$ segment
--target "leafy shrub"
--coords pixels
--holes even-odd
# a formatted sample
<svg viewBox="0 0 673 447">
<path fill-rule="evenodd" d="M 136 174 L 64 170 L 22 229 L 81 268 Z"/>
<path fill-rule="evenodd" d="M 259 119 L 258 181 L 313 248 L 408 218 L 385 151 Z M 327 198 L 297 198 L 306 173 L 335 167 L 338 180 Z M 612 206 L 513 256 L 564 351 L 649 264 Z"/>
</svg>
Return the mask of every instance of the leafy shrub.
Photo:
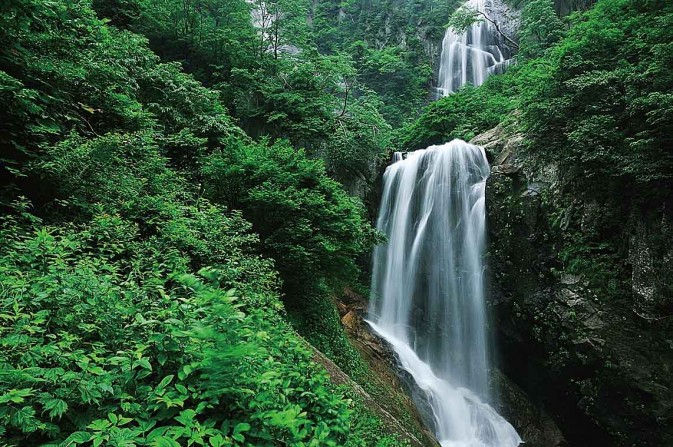
<svg viewBox="0 0 673 447">
<path fill-rule="evenodd" d="M 0 115 L 1 189 L 0 252 L 0 437 L 9 445 L 233 445 L 360 446 L 396 442 L 383 435 L 380 421 L 332 388 L 324 371 L 311 362 L 311 353 L 285 320 L 285 310 L 279 299 L 280 278 L 269 255 L 273 255 L 286 284 L 293 284 L 295 303 L 300 301 L 304 274 L 315 284 L 337 285 L 358 275 L 353 258 L 368 249 L 374 238 L 359 203 L 326 176 L 323 164 L 284 144 L 255 144 L 234 124 L 221 100 L 222 91 L 206 88 L 174 63 L 162 64 L 142 36 L 107 25 L 92 12 L 90 0 L 65 1 L 9 0 L 0 7 Z M 370 125 L 386 125 L 365 100 L 357 101 L 342 115 L 350 146 L 334 164 L 355 165 L 354 140 L 367 137 L 377 152 L 381 148 Z M 115 24 L 130 29 L 155 1 L 94 2 Z M 310 107 L 324 107 L 329 118 L 338 95 L 320 96 Z M 246 2 L 231 2 L 243 7 L 231 12 L 251 29 Z M 333 312 L 329 318 L 331 333 L 348 347 Z M 296 75 L 299 87 L 312 72 L 306 68 Z M 211 44 L 230 43 L 234 37 L 218 35 Z M 297 120 L 298 136 L 307 121 Z M 279 92 L 278 100 L 297 101 Z M 326 93 L 309 85 L 308 92 Z M 236 287 L 240 297 L 226 291 Z"/>
<path fill-rule="evenodd" d="M 561 40 L 564 30 L 563 25 L 553 8 L 553 0 L 532 0 L 525 5 L 522 12 L 522 19 L 521 28 L 519 32 L 520 50 L 518 57 L 528 59 L 542 56 L 546 50 Z"/>
<path fill-rule="evenodd" d="M 307 158 L 303 151 L 297 151 L 282 141 L 273 145 L 230 145 L 227 151 L 218 151 L 208 158 L 204 168 L 207 191 L 211 199 L 243 212 L 243 216 L 252 223 L 254 231 L 260 235 L 263 254 L 274 259 L 287 287 L 292 291 L 301 290 L 302 283 L 317 284 L 324 280 L 332 287 L 349 281 L 356 282 L 358 269 L 354 260 L 359 255 L 367 251 L 376 240 L 375 233 L 366 219 L 361 202 L 348 196 L 338 183 L 327 177 L 322 161 Z"/>
<path fill-rule="evenodd" d="M 361 202 L 347 195 L 338 183 L 328 177 L 320 160 L 310 159 L 282 141 L 272 145 L 249 145 L 241 143 L 229 145 L 227 151 L 217 151 L 208 157 L 203 170 L 209 199 L 231 208 L 241 209 L 244 217 L 252 223 L 253 230 L 260 235 L 262 254 L 273 259 L 283 281 L 284 301 L 298 331 L 354 378 L 362 378 L 364 366 L 358 354 L 345 338 L 333 300 L 334 293 L 338 293 L 344 285 L 357 283 L 359 270 L 354 260 L 361 254 L 367 252 L 379 238 L 366 219 Z"/>
<path fill-rule="evenodd" d="M 331 391 L 326 374 L 310 362 L 310 352 L 274 314 L 279 307 L 250 305 L 217 285 L 224 278 L 221 272 L 205 269 L 200 272 L 202 279 L 182 272 L 168 277 L 152 270 L 155 261 L 139 256 L 114 260 L 109 256 L 119 241 L 97 238 L 109 222 L 101 221 L 90 226 L 63 230 L 45 227 L 12 236 L 17 226 L 3 226 L 2 256 L 0 260 L 0 316 L 3 321 L 0 331 L 0 375 L 0 421 L 5 439 L 12 444 L 51 445 L 183 445 L 191 443 L 213 445 L 342 445 L 348 432 L 350 411 L 342 396 Z"/>
<path fill-rule="evenodd" d="M 456 138 L 469 140 L 478 134 L 494 127 L 504 120 L 515 109 L 515 103 L 511 98 L 513 87 L 511 74 L 503 76 L 491 76 L 485 84 L 478 88 L 467 85 L 456 93 L 443 98 L 429 105 L 423 113 L 417 120 L 398 131 L 398 147 L 405 150 L 412 150 L 424 148 L 430 145 L 444 143 Z"/>
<path fill-rule="evenodd" d="M 566 37 L 546 58 L 549 62 L 546 76 L 530 82 L 523 110 L 527 133 L 539 153 L 557 161 L 567 169 L 568 176 L 577 179 L 581 185 L 579 189 L 604 193 L 614 185 L 620 185 L 620 191 L 634 189 L 637 195 L 652 197 L 666 190 L 673 177 L 673 169 L 670 140 L 671 129 L 671 91 L 673 78 L 669 69 L 673 34 L 670 30 L 673 22 L 673 5 L 663 2 L 635 2 L 627 0 L 602 0 L 586 13 L 576 17 Z"/>
</svg>

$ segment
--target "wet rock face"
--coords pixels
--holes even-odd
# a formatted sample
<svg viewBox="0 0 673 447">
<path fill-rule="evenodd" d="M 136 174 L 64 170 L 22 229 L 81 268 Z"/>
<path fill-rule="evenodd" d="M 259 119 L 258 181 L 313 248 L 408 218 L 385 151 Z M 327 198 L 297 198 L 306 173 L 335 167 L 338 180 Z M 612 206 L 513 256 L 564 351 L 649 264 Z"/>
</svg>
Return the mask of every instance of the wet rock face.
<svg viewBox="0 0 673 447">
<path fill-rule="evenodd" d="M 400 366 L 391 347 L 384 340 L 373 333 L 364 319 L 367 309 L 367 301 L 347 288 L 338 302 L 341 321 L 351 342 L 363 355 L 377 375 L 390 385 L 406 395 L 404 406 L 422 432 L 419 437 L 424 447 L 440 447 L 432 434 L 434 430 L 432 411 L 428 403 L 423 404 L 425 394 L 416 384 L 412 377 Z M 568 447 L 563 434 L 551 416 L 532 401 L 524 391 L 500 371 L 494 369 L 491 379 L 492 385 L 497 388 L 500 399 L 496 406 L 498 410 L 514 426 L 526 441 L 526 447 Z M 394 414 L 401 408 L 391 409 L 387 402 L 378 402 L 382 407 Z"/>
<path fill-rule="evenodd" d="M 632 211 L 626 217 L 617 203 L 599 203 L 570 193 L 557 167 L 535 160 L 534 150 L 523 152 L 521 136 L 509 134 L 505 129 L 497 128 L 472 141 L 486 148 L 493 167 L 486 192 L 489 239 L 488 259 L 491 295 L 504 372 L 534 400 L 538 407 L 546 409 L 562 429 L 569 446 L 673 446 L 673 226 L 663 210 Z M 621 224 L 609 226 L 613 219 Z"/>
<path fill-rule="evenodd" d="M 628 258 L 632 268 L 631 284 L 634 300 L 634 311 L 642 318 L 648 321 L 661 321 L 662 315 L 670 315 L 673 311 L 673 223 L 668 215 L 653 222 L 637 222 L 629 240 Z"/>
<path fill-rule="evenodd" d="M 550 415 L 530 400 L 526 393 L 500 372 L 496 370 L 494 379 L 497 383 L 499 393 L 500 403 L 498 410 L 512 425 L 516 427 L 519 434 L 525 441 L 525 447 L 568 447 L 562 432 Z"/>
</svg>

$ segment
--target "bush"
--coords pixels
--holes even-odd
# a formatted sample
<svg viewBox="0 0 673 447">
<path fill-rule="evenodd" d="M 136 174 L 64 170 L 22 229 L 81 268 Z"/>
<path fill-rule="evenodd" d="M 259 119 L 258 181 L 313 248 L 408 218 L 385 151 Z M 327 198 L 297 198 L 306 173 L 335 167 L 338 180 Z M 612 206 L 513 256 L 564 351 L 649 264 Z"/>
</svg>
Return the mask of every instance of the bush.
<svg viewBox="0 0 673 447">
<path fill-rule="evenodd" d="M 0 263 L 0 316 L 3 321 L 0 331 L 0 425 L 5 439 L 11 444 L 52 445 L 171 445 L 199 444 L 218 445 L 343 445 L 348 434 L 350 410 L 343 396 L 331 390 L 326 373 L 311 363 L 309 350 L 278 317 L 278 299 L 267 295 L 265 306 L 259 306 L 259 299 L 239 298 L 219 286 L 230 282 L 225 273 L 203 268 L 199 277 L 186 273 L 163 274 L 153 269 L 158 260 L 139 254 L 132 258 L 113 259 L 120 241 L 110 236 L 126 234 L 124 225 L 111 232 L 112 219 L 103 218 L 88 226 L 63 230 L 47 227 L 16 233 L 17 225 L 2 225 L 3 242 Z"/>
<path fill-rule="evenodd" d="M 457 138 L 468 141 L 478 134 L 496 126 L 507 118 L 515 108 L 516 104 L 512 97 L 514 87 L 512 74 L 502 76 L 491 76 L 485 84 L 478 88 L 468 85 L 464 87 L 456 93 L 443 98 L 429 105 L 423 114 L 415 121 L 399 131 L 397 147 L 404 150 L 414 150 L 424 148 L 434 144 L 442 144 Z"/>
<path fill-rule="evenodd" d="M 272 145 L 230 145 L 227 151 L 217 151 L 204 162 L 204 175 L 206 179 L 206 191 L 211 199 L 235 209 L 241 209 L 245 218 L 252 222 L 253 230 L 260 235 L 262 253 L 274 259 L 289 292 L 303 291 L 303 284 L 315 285 L 325 281 L 333 287 L 357 280 L 358 269 L 354 261 L 357 256 L 369 250 L 376 241 L 375 232 L 367 221 L 362 204 L 358 200 L 348 196 L 337 182 L 327 177 L 322 161 L 307 158 L 303 151 L 297 151 L 283 141 Z"/>
<path fill-rule="evenodd" d="M 590 191 L 600 196 L 618 187 L 621 191 L 633 191 L 636 201 L 653 199 L 661 201 L 673 179 L 673 159 L 670 148 L 672 101 L 673 76 L 668 68 L 673 35 L 670 28 L 673 21 L 673 6 L 669 4 L 623 0 L 602 0 L 586 13 L 576 17 L 566 37 L 545 56 L 548 69 L 545 77 L 530 80 L 523 106 L 525 129 L 533 147 L 542 155 L 558 162 L 564 169 L 568 178 L 576 182 L 577 190 Z"/>
<path fill-rule="evenodd" d="M 311 352 L 287 323 L 272 255 L 299 303 L 303 278 L 333 287 L 358 275 L 353 259 L 375 240 L 359 203 L 326 176 L 323 164 L 284 144 L 255 144 L 232 122 L 216 90 L 206 88 L 174 63 L 162 64 L 142 36 L 114 28 L 96 17 L 89 0 L 43 2 L 35 0 L 8 0 L 0 9 L 0 134 L 1 170 L 0 207 L 0 304 L 0 436 L 7 445 L 101 445 L 118 446 L 235 445 L 356 446 L 377 444 L 381 423 L 330 385 L 324 370 L 311 362 Z M 149 2 L 121 1 L 95 4 L 118 25 L 130 28 Z M 356 102 L 348 110 L 361 110 L 367 120 L 355 120 L 350 134 L 366 136 L 359 123 L 383 123 L 379 115 Z M 247 4 L 237 0 L 237 16 L 251 29 Z M 345 342 L 338 321 L 329 327 Z"/>
</svg>

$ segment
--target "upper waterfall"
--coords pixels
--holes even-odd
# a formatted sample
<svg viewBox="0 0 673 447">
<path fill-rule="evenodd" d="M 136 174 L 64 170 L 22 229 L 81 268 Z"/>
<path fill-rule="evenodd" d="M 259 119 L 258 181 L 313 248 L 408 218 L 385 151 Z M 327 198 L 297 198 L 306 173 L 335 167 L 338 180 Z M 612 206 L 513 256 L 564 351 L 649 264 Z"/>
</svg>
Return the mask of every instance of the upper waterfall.
<svg viewBox="0 0 673 447">
<path fill-rule="evenodd" d="M 408 371 L 425 394 L 433 415 L 436 435 L 444 447 L 516 447 L 521 441 L 513 427 L 490 406 L 489 379 L 489 349 L 483 280 L 483 255 L 485 240 L 485 185 L 489 172 L 489 166 L 482 148 L 457 140 L 447 144 L 413 152 L 389 166 L 384 175 L 384 190 L 377 226 L 389 239 L 388 243 L 378 246 L 375 251 L 370 314 L 372 328 L 392 345 L 402 366 Z"/>
<path fill-rule="evenodd" d="M 488 21 L 482 20 L 473 24 L 463 33 L 456 33 L 451 27 L 447 28 L 443 39 L 437 85 L 438 95 L 443 96 L 453 93 L 466 84 L 477 86 L 482 85 L 490 74 L 502 72 L 510 62 L 511 53 L 508 47 L 504 44 L 502 36 L 498 33 L 494 25 Z M 469 0 L 464 6 L 485 14 L 498 23 L 505 32 L 514 13 L 499 0 Z"/>
</svg>

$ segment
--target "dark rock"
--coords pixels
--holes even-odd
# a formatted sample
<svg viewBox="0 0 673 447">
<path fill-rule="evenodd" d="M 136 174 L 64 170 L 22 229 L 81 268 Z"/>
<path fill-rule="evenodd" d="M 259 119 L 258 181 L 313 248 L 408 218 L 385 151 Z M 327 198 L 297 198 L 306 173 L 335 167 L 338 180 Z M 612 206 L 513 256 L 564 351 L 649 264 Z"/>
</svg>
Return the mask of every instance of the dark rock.
<svg viewBox="0 0 673 447">
<path fill-rule="evenodd" d="M 499 411 L 512 425 L 516 427 L 519 434 L 525 441 L 525 447 L 566 447 L 567 443 L 561 431 L 552 418 L 541 408 L 532 403 L 530 399 L 521 388 L 516 385 L 500 372 L 496 370 L 494 379 L 497 383 L 500 399 Z"/>
<path fill-rule="evenodd" d="M 562 16 L 562 17 L 576 11 L 585 11 L 589 9 L 597 0 L 554 0 L 554 7 L 558 15 Z"/>
<path fill-rule="evenodd" d="M 509 176 L 514 175 L 518 173 L 519 172 L 519 168 L 517 166 L 509 164 L 500 164 L 502 165 L 497 165 L 493 167 L 493 174 L 511 175 Z"/>
<path fill-rule="evenodd" d="M 508 134 L 508 129 L 498 128 L 474 139 L 492 152 L 493 168 L 486 190 L 489 236 L 489 279 L 491 286 L 490 302 L 495 314 L 495 327 L 501 350 L 501 365 L 505 374 L 532 399 L 537 408 L 543 408 L 560 427 L 570 446 L 673 446 L 673 298 L 673 231 L 669 212 L 664 209 L 635 210 L 625 216 L 621 202 L 603 203 L 571 191 L 557 166 L 536 159 L 534 150 L 524 151 L 521 136 Z M 580 269 L 571 262 L 584 262 Z M 515 422 L 518 417 L 514 412 L 511 418 Z"/>
<path fill-rule="evenodd" d="M 410 407 L 407 411 L 412 412 L 419 423 L 425 424 L 426 442 L 431 442 L 432 447 L 438 445 L 432 434 L 434 422 L 430 406 L 425 400 L 425 394 L 416 384 L 412 377 L 400 366 L 392 349 L 385 341 L 372 332 L 363 319 L 367 309 L 365 300 L 346 288 L 340 304 L 343 325 L 350 339 L 374 368 L 382 374 L 386 382 L 393 384 L 393 389 L 401 389 L 411 398 L 406 402 Z M 554 421 L 543 409 L 532 402 L 522 389 L 509 380 L 506 376 L 496 369 L 493 373 L 493 386 L 498 388 L 501 399 L 497 407 L 517 429 L 525 440 L 528 447 L 567 447 L 562 433 Z"/>
</svg>

